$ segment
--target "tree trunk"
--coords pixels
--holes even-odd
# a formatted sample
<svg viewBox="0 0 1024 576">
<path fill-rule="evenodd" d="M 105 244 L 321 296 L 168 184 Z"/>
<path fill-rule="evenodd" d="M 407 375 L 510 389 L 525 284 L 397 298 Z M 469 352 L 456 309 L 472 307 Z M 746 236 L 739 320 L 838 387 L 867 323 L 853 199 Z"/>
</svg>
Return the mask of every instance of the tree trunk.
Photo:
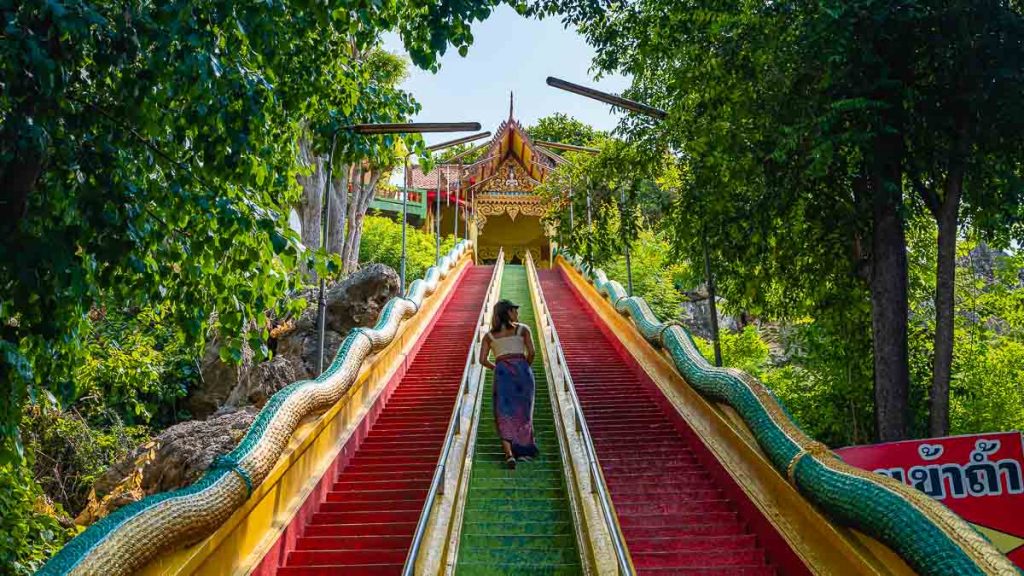
<svg viewBox="0 0 1024 576">
<path fill-rule="evenodd" d="M 384 172 L 379 169 L 371 169 L 370 178 L 360 207 L 356 230 L 356 235 L 354 240 L 353 251 L 351 256 L 353 271 L 359 266 L 359 252 L 363 228 L 362 227 L 365 216 L 369 208 L 369 204 L 374 200 L 376 187 Z"/>
<path fill-rule="evenodd" d="M 312 168 L 312 172 L 307 176 L 300 175 L 296 178 L 304 191 L 298 207 L 301 229 L 301 240 L 306 249 L 314 251 L 320 247 L 321 205 L 325 181 L 324 164 L 323 158 L 312 154 L 309 141 L 304 138 L 299 141 L 300 157 L 303 164 Z"/>
<path fill-rule="evenodd" d="M 344 270 L 346 274 L 354 272 L 358 268 L 359 260 L 359 245 L 361 240 L 362 224 L 366 213 L 374 197 L 376 187 L 382 175 L 381 169 L 371 168 L 368 181 L 364 184 L 363 182 L 365 171 L 359 170 L 359 178 L 354 187 L 350 217 L 350 224 L 346 239 L 344 251 Z"/>
<path fill-rule="evenodd" d="M 872 265 L 870 283 L 874 361 L 876 423 L 879 440 L 885 442 L 906 439 L 908 430 L 909 385 L 908 338 L 908 281 L 905 232 L 901 213 L 902 203 L 902 147 L 898 136 L 885 135 L 880 137 L 875 150 L 876 157 L 871 176 L 873 191 L 873 212 Z"/>
<path fill-rule="evenodd" d="M 938 228 L 937 267 L 935 305 L 936 322 L 934 346 L 933 375 L 930 396 L 930 411 L 929 432 L 932 437 L 946 436 L 949 432 L 949 407 L 950 385 L 954 343 L 954 323 L 956 256 L 956 248 L 958 229 L 958 219 L 964 175 L 963 162 L 954 158 L 947 178 L 945 194 L 936 216 Z"/>
<path fill-rule="evenodd" d="M 344 245 L 342 251 L 343 273 L 348 274 L 352 272 L 351 262 L 355 231 L 359 224 L 359 209 L 362 203 L 362 197 L 364 193 L 364 188 L 363 181 L 365 172 L 363 167 L 359 166 L 354 170 L 351 202 L 349 206 L 348 217 L 349 224 L 346 231 Z"/>
<path fill-rule="evenodd" d="M 329 221 L 328 253 L 341 254 L 342 250 L 345 231 L 345 215 L 348 199 L 349 170 L 348 166 L 343 166 L 339 172 L 340 178 L 334 181 L 332 188 L 333 193 Z"/>
</svg>

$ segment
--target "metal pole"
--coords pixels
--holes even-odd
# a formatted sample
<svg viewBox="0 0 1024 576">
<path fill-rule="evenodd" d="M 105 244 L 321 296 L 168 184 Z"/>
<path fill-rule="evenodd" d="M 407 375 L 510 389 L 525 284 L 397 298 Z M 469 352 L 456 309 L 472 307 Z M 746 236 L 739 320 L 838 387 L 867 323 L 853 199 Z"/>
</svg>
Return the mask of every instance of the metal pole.
<svg viewBox="0 0 1024 576">
<path fill-rule="evenodd" d="M 439 169 L 437 171 L 437 183 L 435 203 L 436 208 L 435 213 L 436 242 L 435 259 L 435 265 L 439 266 L 440 264 L 441 229 L 440 218 L 441 218 L 440 211 L 441 205 L 440 201 L 441 187 L 441 173 Z"/>
<path fill-rule="evenodd" d="M 332 180 L 333 156 L 335 152 L 337 135 L 340 129 L 333 132 L 330 151 L 328 156 L 324 197 L 322 201 L 321 222 L 321 248 L 326 252 L 328 244 L 329 224 L 329 211 L 332 188 Z M 323 372 L 324 356 L 324 343 L 326 312 L 325 278 L 322 274 L 319 279 L 319 288 L 317 318 L 318 340 L 318 375 Z"/>
<path fill-rule="evenodd" d="M 628 236 L 625 232 L 625 228 L 623 228 L 623 237 L 625 252 L 625 260 L 627 272 L 627 293 L 629 297 L 633 296 L 633 285 L 631 269 L 630 241 Z M 621 197 L 623 221 L 619 226 L 624 226 L 625 220 L 627 216 L 627 212 L 625 188 L 621 188 Z"/>
<path fill-rule="evenodd" d="M 588 255 L 587 257 L 588 261 L 587 263 L 592 272 L 593 269 L 593 245 L 592 211 L 591 196 L 591 192 L 588 187 L 586 199 L 587 209 L 587 220 L 588 238 L 587 249 Z"/>
<path fill-rule="evenodd" d="M 702 239 L 704 259 L 705 276 L 708 289 L 710 321 L 715 358 L 715 365 L 719 367 L 723 366 L 721 347 L 719 337 L 719 331 L 715 293 L 715 283 L 711 268 L 707 237 L 706 228 L 702 228 Z"/>
<path fill-rule="evenodd" d="M 570 234 L 574 227 L 574 216 L 573 195 L 572 180 L 572 176 L 570 173 L 569 178 L 569 194 L 570 204 L 569 208 L 570 230 Z"/>
<path fill-rule="evenodd" d="M 404 157 L 403 172 L 403 199 L 402 222 L 401 247 L 400 278 L 400 295 L 405 297 L 406 288 L 405 284 L 406 276 L 406 261 L 407 257 L 406 236 L 407 214 L 408 194 L 408 181 L 409 153 Z"/>
</svg>

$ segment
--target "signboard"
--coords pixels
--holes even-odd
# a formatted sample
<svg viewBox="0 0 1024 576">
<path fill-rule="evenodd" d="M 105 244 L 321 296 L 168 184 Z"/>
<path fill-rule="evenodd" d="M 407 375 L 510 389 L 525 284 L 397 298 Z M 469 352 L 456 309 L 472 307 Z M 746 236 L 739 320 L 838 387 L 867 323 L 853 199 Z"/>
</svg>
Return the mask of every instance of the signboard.
<svg viewBox="0 0 1024 576">
<path fill-rule="evenodd" d="M 959 436 L 843 448 L 835 451 L 849 464 L 885 475 L 912 486 L 938 500 L 973 525 L 991 541 L 1018 566 L 1024 568 L 1024 450 L 1020 432 L 1009 432 L 978 435 Z"/>
</svg>

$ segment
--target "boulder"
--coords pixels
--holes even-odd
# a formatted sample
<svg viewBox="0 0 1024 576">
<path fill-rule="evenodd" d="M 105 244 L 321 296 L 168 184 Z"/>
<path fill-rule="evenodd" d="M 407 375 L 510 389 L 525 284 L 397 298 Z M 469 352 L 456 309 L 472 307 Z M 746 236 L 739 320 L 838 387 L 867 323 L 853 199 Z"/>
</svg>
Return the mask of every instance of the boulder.
<svg viewBox="0 0 1024 576">
<path fill-rule="evenodd" d="M 273 332 L 274 357 L 271 361 L 254 363 L 251 349 L 243 348 L 242 361 L 236 365 L 223 362 L 219 355 L 220 341 L 215 338 L 209 343 L 201 363 L 201 380 L 190 389 L 185 405 L 194 418 L 205 419 L 224 407 L 235 408 L 250 404 L 261 406 L 274 392 L 295 381 L 315 377 L 318 368 L 317 305 L 317 292 L 314 288 L 303 294 L 309 304 L 298 319 L 289 320 Z M 371 264 L 350 275 L 343 281 L 330 286 L 326 292 L 325 349 L 325 363 L 330 363 L 349 330 L 358 326 L 369 326 L 375 323 L 384 305 L 398 293 L 399 281 L 397 273 L 385 264 Z"/>
<path fill-rule="evenodd" d="M 710 319 L 710 307 L 706 297 L 702 300 L 683 301 L 678 319 L 693 335 L 709 341 L 713 338 Z M 722 299 L 715 300 L 718 305 L 716 309 L 718 317 L 719 332 L 740 330 L 740 324 L 736 318 L 722 313 Z"/>
<path fill-rule="evenodd" d="M 215 457 L 225 454 L 237 446 L 260 410 L 252 406 L 220 414 L 203 421 L 193 420 L 169 427 L 152 440 L 138 447 L 124 459 L 108 469 L 94 484 L 85 508 L 75 520 L 76 524 L 88 525 L 123 506 L 155 493 L 178 489 L 190 485 L 201 477 Z"/>
</svg>

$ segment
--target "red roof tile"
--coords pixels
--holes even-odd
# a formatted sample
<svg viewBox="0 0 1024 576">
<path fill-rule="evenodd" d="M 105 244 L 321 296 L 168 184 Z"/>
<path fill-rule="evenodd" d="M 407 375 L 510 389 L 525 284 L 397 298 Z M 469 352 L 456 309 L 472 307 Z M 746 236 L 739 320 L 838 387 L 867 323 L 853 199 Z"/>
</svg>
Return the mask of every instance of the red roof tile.
<svg viewBox="0 0 1024 576">
<path fill-rule="evenodd" d="M 446 187 L 446 178 L 450 173 L 451 181 L 451 189 L 457 189 L 459 184 L 458 179 L 458 171 L 456 167 L 446 169 L 446 165 L 442 165 L 435 168 L 428 173 L 423 173 L 420 166 L 410 166 L 408 179 L 409 183 L 409 187 L 431 190 L 436 189 L 438 184 L 438 170 L 441 170 L 441 183 L 442 189 Z"/>
</svg>

